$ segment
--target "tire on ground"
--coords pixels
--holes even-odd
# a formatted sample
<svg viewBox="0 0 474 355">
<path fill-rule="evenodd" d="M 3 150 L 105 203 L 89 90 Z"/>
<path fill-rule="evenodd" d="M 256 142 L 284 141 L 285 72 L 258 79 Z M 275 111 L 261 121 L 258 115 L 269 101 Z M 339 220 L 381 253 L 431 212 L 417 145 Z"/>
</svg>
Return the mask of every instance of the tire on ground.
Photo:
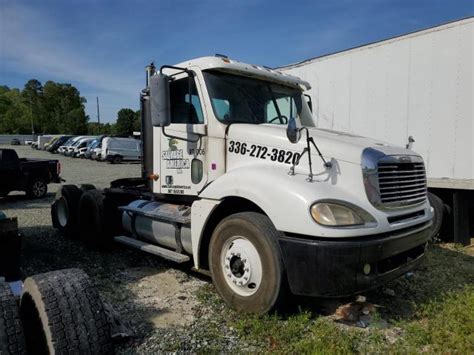
<svg viewBox="0 0 474 355">
<path fill-rule="evenodd" d="M 53 227 L 57 228 L 62 235 L 72 238 L 76 238 L 78 234 L 78 215 L 79 201 L 83 192 L 75 185 L 62 185 L 58 191 L 54 202 L 51 208 L 52 223 Z"/>
<path fill-rule="evenodd" d="M 83 193 L 90 190 L 96 189 L 96 187 L 92 184 L 80 184 L 80 189 Z"/>
<path fill-rule="evenodd" d="M 17 301 L 12 293 L 8 284 L 0 282 L 0 354 L 26 354 L 26 348 L 22 325 Z"/>
<path fill-rule="evenodd" d="M 110 228 L 108 228 L 108 222 L 106 218 L 106 213 L 104 205 L 104 200 L 105 198 L 102 190 L 95 190 L 86 191 L 82 196 L 79 203 L 79 227 L 80 239 L 89 247 L 93 249 L 102 249 L 110 244 L 111 238 Z"/>
<path fill-rule="evenodd" d="M 261 314 L 271 311 L 279 305 L 288 291 L 285 272 L 278 241 L 278 232 L 269 218 L 261 214 L 253 212 L 245 212 L 232 215 L 221 221 L 212 234 L 209 249 L 209 261 L 213 282 L 219 294 L 227 303 L 240 312 Z M 232 290 L 225 278 L 230 275 L 223 264 L 226 243 L 237 236 L 243 237 L 248 240 L 256 250 L 260 258 L 262 275 L 260 284 L 252 295 L 241 295 Z M 248 284 L 249 289 L 252 284 Z"/>
<path fill-rule="evenodd" d="M 434 211 L 434 216 L 432 222 L 433 223 L 431 229 L 431 240 L 435 239 L 438 235 L 442 225 L 444 214 L 445 209 L 444 202 L 436 195 L 430 192 L 428 192 L 428 197 L 430 205 L 433 207 Z"/>
<path fill-rule="evenodd" d="M 66 269 L 33 276 L 25 280 L 20 309 L 28 350 L 35 353 L 78 353 L 107 354 L 113 351 L 110 328 L 102 301 L 87 275 L 81 269 Z"/>
<path fill-rule="evenodd" d="M 46 181 L 43 178 L 39 177 L 33 177 L 29 182 L 27 188 L 26 193 L 28 197 L 33 198 L 42 198 L 47 194 L 48 188 Z"/>
</svg>

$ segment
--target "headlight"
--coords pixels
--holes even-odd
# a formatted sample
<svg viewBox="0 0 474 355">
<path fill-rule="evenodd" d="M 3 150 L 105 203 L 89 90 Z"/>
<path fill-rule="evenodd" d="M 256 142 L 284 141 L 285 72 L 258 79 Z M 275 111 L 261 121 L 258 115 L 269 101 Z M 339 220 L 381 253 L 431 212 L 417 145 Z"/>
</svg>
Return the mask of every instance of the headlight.
<svg viewBox="0 0 474 355">
<path fill-rule="evenodd" d="M 345 226 L 362 225 L 366 222 L 352 209 L 348 207 L 339 204 L 324 202 L 314 204 L 311 208 L 311 214 L 314 220 L 318 223 L 322 225 L 329 226 Z"/>
</svg>

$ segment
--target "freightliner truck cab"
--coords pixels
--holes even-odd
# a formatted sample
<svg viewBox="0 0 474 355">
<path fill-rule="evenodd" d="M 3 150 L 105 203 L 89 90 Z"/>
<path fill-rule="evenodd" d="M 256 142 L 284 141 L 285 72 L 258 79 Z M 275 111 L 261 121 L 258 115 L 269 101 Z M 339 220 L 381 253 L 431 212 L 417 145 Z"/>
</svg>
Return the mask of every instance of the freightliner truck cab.
<svg viewBox="0 0 474 355">
<path fill-rule="evenodd" d="M 368 138 L 316 128 L 311 98 L 304 94 L 310 84 L 300 79 L 265 67 L 242 63 L 223 56 L 197 58 L 174 66 L 147 67 L 146 86 L 141 93 L 143 156 L 141 179 L 115 181 L 109 189 L 83 192 L 77 207 L 79 225 L 85 240 L 105 239 L 105 234 L 113 234 L 115 241 L 179 262 L 190 261 L 195 269 L 210 274 L 220 297 L 239 311 L 263 313 L 275 307 L 285 294 L 332 297 L 355 294 L 378 286 L 410 270 L 420 262 L 428 242 L 433 212 L 428 202 L 425 170 L 422 158 L 413 151 Z M 69 222 L 62 205 L 69 202 L 60 194 L 53 207 L 53 221 L 60 230 Z M 108 223 L 120 226 L 110 233 L 91 223 L 80 223 L 97 219 L 98 212 L 110 217 Z M 128 197 L 118 203 L 117 195 Z"/>
</svg>

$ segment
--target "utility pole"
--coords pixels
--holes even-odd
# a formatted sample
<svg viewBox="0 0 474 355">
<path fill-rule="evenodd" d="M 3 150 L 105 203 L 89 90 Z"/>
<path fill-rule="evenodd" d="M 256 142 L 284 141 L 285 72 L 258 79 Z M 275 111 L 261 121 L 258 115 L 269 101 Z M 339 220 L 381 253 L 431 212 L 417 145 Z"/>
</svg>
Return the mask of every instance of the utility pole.
<svg viewBox="0 0 474 355">
<path fill-rule="evenodd" d="M 100 116 L 99 103 L 99 99 L 97 95 L 96 100 L 97 108 L 97 112 L 98 128 L 98 133 L 100 134 L 101 129 L 100 128 Z"/>
<path fill-rule="evenodd" d="M 100 126 L 100 116 L 99 103 L 99 99 L 97 95 L 96 99 L 97 105 L 97 117 L 98 123 Z"/>
<path fill-rule="evenodd" d="M 32 101 L 31 96 L 29 100 L 30 112 L 31 122 L 32 136 L 32 140 L 35 140 L 35 138 L 34 125 L 33 118 Z"/>
</svg>

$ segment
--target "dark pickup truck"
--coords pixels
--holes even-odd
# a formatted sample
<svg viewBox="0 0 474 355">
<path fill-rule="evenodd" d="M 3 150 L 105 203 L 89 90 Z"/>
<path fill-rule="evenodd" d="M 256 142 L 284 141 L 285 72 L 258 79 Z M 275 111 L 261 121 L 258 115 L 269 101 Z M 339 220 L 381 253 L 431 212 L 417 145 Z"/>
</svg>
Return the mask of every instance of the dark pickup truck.
<svg viewBox="0 0 474 355">
<path fill-rule="evenodd" d="M 50 183 L 59 183 L 63 181 L 60 177 L 60 164 L 58 160 L 46 160 L 19 158 L 15 150 L 11 149 L 0 149 L 0 197 L 6 197 L 10 191 L 25 191 L 27 195 L 32 198 L 41 198 L 45 196 L 47 192 L 47 185 Z"/>
</svg>

